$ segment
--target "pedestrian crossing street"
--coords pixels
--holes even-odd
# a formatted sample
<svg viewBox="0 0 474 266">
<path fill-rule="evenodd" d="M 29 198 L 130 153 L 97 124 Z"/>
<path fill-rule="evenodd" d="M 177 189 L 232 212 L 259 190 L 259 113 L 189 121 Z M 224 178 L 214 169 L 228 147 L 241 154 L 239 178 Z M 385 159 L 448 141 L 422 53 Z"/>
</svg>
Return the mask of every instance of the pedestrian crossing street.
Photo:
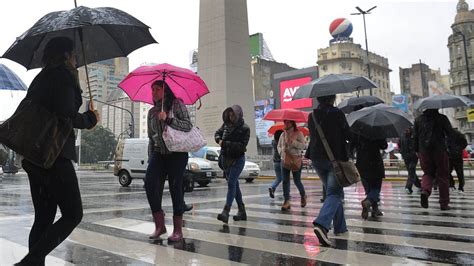
<svg viewBox="0 0 474 266">
<path fill-rule="evenodd" d="M 296 187 L 292 187 L 292 209 L 287 212 L 281 212 L 282 192 L 277 190 L 275 199 L 269 199 L 267 192 L 268 183 L 257 183 L 258 193 L 245 197 L 248 220 L 236 222 L 230 220 L 227 226 L 215 218 L 220 213 L 223 200 L 195 204 L 194 210 L 184 216 L 184 241 L 176 243 L 168 243 L 164 234 L 162 241 L 150 242 L 146 236 L 155 229 L 147 207 L 123 210 L 104 210 L 105 214 L 96 212 L 86 212 L 83 221 L 64 243 L 47 258 L 47 265 L 90 264 L 72 256 L 64 259 L 65 250 L 74 250 L 91 257 L 87 260 L 95 265 L 238 265 L 242 264 L 257 265 L 312 265 L 320 263 L 337 264 L 389 265 L 398 264 L 420 265 L 429 264 L 474 264 L 474 191 L 469 181 L 465 195 L 452 193 L 450 211 L 439 211 L 437 191 L 430 198 L 430 209 L 420 208 L 418 192 L 406 196 L 402 183 L 385 182 L 382 191 L 381 209 L 384 213 L 384 217 L 370 218 L 366 221 L 360 218 L 361 207 L 359 202 L 365 197 L 362 186 L 346 188 L 344 206 L 349 233 L 337 236 L 330 233 L 329 237 L 335 248 L 320 247 L 312 229 L 311 223 L 321 207 L 321 189 L 319 185 L 307 184 L 308 204 L 305 208 L 299 207 L 299 198 Z M 26 241 L 3 236 L 0 240 L 0 265 L 8 265 L 20 259 L 27 251 Z M 166 206 L 166 221 L 168 233 L 173 231 L 171 206 Z M 18 233 L 27 234 L 31 220 Z M 230 214 L 235 214 L 238 209 L 234 206 Z"/>
</svg>

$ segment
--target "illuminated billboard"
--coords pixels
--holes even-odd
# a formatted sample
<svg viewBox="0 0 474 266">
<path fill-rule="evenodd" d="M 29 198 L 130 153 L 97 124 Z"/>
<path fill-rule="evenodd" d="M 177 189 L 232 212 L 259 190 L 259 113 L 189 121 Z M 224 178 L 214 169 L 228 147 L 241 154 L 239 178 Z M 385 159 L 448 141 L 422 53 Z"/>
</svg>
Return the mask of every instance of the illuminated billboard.
<svg viewBox="0 0 474 266">
<path fill-rule="evenodd" d="M 273 89 L 275 93 L 275 108 L 280 109 L 294 108 L 295 109 L 304 109 L 306 110 L 314 108 L 313 100 L 309 98 L 307 99 L 291 100 L 297 90 L 303 85 L 312 81 L 318 78 L 318 70 L 316 66 L 302 69 L 295 70 L 274 74 L 272 85 Z"/>
</svg>

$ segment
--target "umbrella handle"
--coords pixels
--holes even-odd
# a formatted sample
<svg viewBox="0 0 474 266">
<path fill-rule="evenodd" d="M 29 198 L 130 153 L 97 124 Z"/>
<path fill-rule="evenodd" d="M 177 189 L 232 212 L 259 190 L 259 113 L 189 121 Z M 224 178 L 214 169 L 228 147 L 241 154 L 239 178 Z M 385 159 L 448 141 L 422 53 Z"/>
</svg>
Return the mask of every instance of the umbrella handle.
<svg viewBox="0 0 474 266">
<path fill-rule="evenodd" d="M 201 110 L 200 109 L 202 106 L 201 98 L 199 98 L 199 107 L 198 105 L 197 110 Z"/>
<path fill-rule="evenodd" d="M 165 111 L 164 110 L 164 106 L 165 94 L 165 80 L 166 74 L 164 71 L 162 74 L 163 86 L 163 90 L 161 91 L 163 91 L 162 95 L 161 104 L 162 105 L 161 108 L 161 112 Z"/>
<path fill-rule="evenodd" d="M 79 34 L 82 52 L 84 64 L 85 71 L 87 83 L 88 93 L 89 93 L 90 105 L 90 110 L 93 111 L 95 110 L 94 106 L 92 92 L 91 94 L 90 82 L 88 74 L 87 60 L 86 59 L 84 44 L 83 33 L 82 28 L 79 28 Z"/>
</svg>

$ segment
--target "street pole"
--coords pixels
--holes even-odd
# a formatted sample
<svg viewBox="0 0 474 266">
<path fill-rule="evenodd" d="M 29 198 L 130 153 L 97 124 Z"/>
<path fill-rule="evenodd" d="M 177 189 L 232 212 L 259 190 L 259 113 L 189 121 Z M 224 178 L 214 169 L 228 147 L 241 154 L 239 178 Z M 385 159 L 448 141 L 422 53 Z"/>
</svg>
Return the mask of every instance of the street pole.
<svg viewBox="0 0 474 266">
<path fill-rule="evenodd" d="M 363 17 L 364 28 L 365 40 L 367 66 L 368 78 L 371 79 L 370 63 L 369 56 L 368 40 L 367 37 L 365 14 L 370 14 L 370 10 L 371 11 L 377 7 L 378 6 L 375 6 L 365 11 L 361 9 L 361 8 L 357 6 L 356 9 L 360 12 L 358 13 L 353 13 L 350 15 L 362 15 Z M 370 93 L 371 97 L 373 95 L 372 90 L 372 88 L 370 88 Z"/>
<path fill-rule="evenodd" d="M 131 132 L 130 137 L 133 138 L 134 138 L 134 132 L 135 128 L 134 119 L 133 113 L 129 110 L 121 107 L 110 104 L 99 100 L 95 99 L 95 101 L 101 103 L 118 109 L 123 110 L 129 113 L 131 117 L 131 129 L 130 127 Z M 84 96 L 81 97 L 88 99 L 88 97 Z"/>
<path fill-rule="evenodd" d="M 462 37 L 464 52 L 465 61 L 467 74 L 467 78 L 468 88 L 469 94 L 472 94 L 471 84 L 470 73 L 468 56 L 467 51 L 467 47 L 465 34 L 458 30 L 454 30 L 454 33 L 459 35 Z"/>
</svg>

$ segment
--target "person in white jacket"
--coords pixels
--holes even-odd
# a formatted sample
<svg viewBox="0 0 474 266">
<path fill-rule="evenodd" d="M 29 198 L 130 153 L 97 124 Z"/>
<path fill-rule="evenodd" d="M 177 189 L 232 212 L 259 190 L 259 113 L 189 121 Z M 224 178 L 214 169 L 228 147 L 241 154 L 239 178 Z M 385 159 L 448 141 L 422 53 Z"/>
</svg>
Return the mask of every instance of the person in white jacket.
<svg viewBox="0 0 474 266">
<path fill-rule="evenodd" d="M 294 182 L 299 191 L 301 198 L 301 207 L 305 207 L 307 198 L 304 187 L 301 181 L 302 161 L 302 152 L 305 147 L 305 139 L 303 134 L 297 127 L 295 121 L 289 120 L 284 120 L 285 130 L 281 136 L 278 143 L 278 151 L 281 156 L 282 173 L 283 181 L 284 202 L 281 208 L 284 211 L 291 208 L 290 197 L 290 172 L 292 172 Z"/>
</svg>

